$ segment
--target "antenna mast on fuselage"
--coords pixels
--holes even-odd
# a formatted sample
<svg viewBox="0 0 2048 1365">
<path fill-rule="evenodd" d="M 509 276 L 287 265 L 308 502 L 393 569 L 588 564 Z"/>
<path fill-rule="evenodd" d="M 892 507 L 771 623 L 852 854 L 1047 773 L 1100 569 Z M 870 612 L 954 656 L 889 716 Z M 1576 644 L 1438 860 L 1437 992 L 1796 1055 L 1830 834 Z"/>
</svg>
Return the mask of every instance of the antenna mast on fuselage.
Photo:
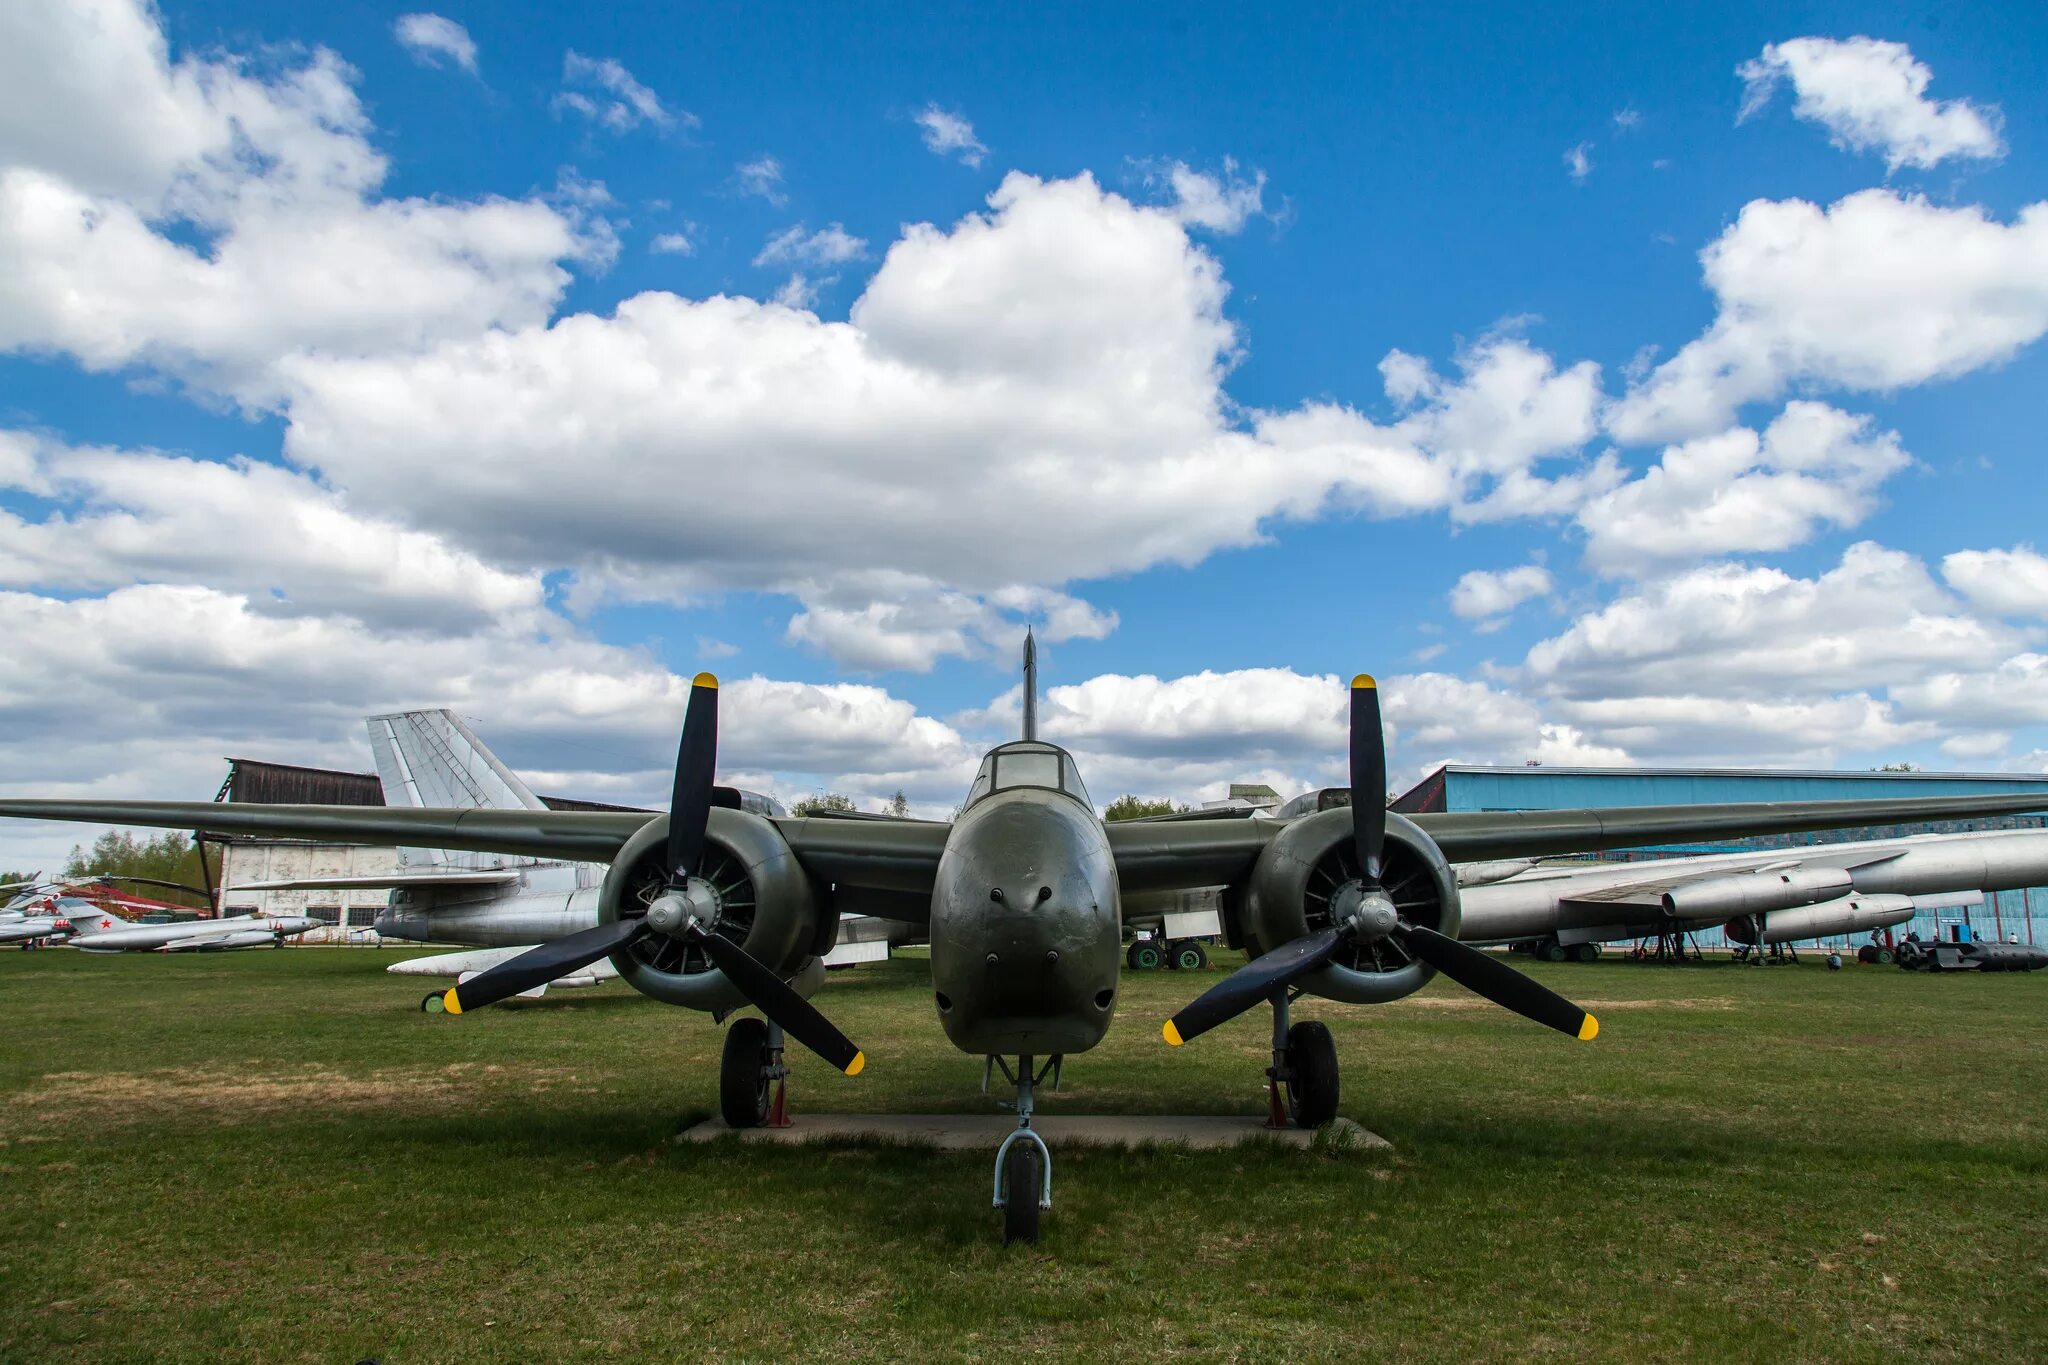
<svg viewBox="0 0 2048 1365">
<path fill-rule="evenodd" d="M 1023 649 L 1023 728 L 1022 739 L 1029 741 L 1036 740 L 1036 666 L 1035 641 L 1031 630 L 1027 627 L 1027 634 Z"/>
</svg>

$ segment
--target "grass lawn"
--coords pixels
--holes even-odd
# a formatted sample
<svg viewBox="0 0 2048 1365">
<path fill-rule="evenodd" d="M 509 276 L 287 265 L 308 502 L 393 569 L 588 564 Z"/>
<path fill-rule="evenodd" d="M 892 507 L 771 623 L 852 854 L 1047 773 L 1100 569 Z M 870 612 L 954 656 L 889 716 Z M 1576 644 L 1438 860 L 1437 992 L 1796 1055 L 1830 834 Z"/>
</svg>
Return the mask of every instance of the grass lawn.
<svg viewBox="0 0 2048 1365">
<path fill-rule="evenodd" d="M 390 951 L 297 949 L 183 957 L 0 952 L 0 1360 L 382 1361 L 1014 1357 L 1363 1358 L 2034 1358 L 2048 1354 L 2048 976 L 1932 977 L 1878 969 L 1521 965 L 1601 1016 L 1599 1040 L 1575 1044 L 1439 984 L 1389 1008 L 1297 1007 L 1332 1024 L 1345 1067 L 1343 1112 L 1393 1140 L 1395 1152 L 1061 1152 L 1043 1244 L 1002 1250 L 988 1196 L 991 1153 L 672 1145 L 677 1129 L 714 1111 L 719 1028 L 614 986 L 454 1019 L 416 1011 L 428 983 L 385 977 Z M 1263 1011 L 1171 1051 L 1157 1026 L 1215 975 L 1128 974 L 1116 1028 L 1097 1051 L 1074 1059 L 1047 1112 L 1259 1112 L 1268 1031 Z M 978 1060 L 951 1051 L 934 1020 L 922 961 L 837 973 L 819 1001 L 869 1055 L 857 1080 L 795 1052 L 794 1110 L 985 1110 Z"/>
</svg>

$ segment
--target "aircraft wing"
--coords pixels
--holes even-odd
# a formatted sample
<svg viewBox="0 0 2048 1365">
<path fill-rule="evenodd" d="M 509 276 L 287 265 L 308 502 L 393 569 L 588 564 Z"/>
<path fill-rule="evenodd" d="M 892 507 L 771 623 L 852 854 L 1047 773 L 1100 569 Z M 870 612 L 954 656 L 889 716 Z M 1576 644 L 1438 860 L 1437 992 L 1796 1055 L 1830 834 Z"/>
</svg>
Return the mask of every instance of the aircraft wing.
<svg viewBox="0 0 2048 1365">
<path fill-rule="evenodd" d="M 261 890 L 324 890 L 438 888 L 444 887 L 505 885 L 517 882 L 522 874 L 515 870 L 488 870 L 468 869 L 423 873 L 396 872 L 380 875 L 333 876 L 275 880 L 241 883 L 226 889 L 230 891 Z"/>
</svg>

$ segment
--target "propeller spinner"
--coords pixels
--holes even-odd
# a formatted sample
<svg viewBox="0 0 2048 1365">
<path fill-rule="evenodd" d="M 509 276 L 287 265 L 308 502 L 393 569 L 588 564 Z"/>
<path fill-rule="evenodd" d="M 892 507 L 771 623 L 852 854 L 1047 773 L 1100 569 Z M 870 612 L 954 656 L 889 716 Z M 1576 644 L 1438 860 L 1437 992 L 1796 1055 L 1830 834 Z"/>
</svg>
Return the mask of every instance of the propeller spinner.
<svg viewBox="0 0 2048 1365">
<path fill-rule="evenodd" d="M 1586 1041 L 1598 1035 L 1598 1022 L 1592 1015 L 1491 956 L 1432 929 L 1404 922 L 1381 882 L 1386 825 L 1384 740 L 1376 682 L 1369 674 L 1355 676 L 1350 689 L 1350 761 L 1353 838 L 1362 875 L 1339 889 L 1332 898 L 1333 927 L 1292 941 L 1246 964 L 1168 1020 L 1162 1030 L 1167 1043 L 1177 1046 L 1246 1011 L 1325 965 L 1342 946 L 1396 939 L 1408 952 L 1473 992 L 1544 1025 Z"/>
<path fill-rule="evenodd" d="M 718 912 L 716 892 L 699 874 L 706 845 L 716 757 L 718 680 L 707 671 L 694 678 L 678 752 L 666 849 L 667 885 L 641 918 L 613 921 L 539 946 L 452 988 L 443 997 L 447 1013 L 461 1014 L 530 990 L 655 934 L 682 939 L 701 949 L 742 996 L 793 1038 L 850 1076 L 862 1072 L 865 1054 L 777 974 L 726 937 L 711 931 Z"/>
</svg>

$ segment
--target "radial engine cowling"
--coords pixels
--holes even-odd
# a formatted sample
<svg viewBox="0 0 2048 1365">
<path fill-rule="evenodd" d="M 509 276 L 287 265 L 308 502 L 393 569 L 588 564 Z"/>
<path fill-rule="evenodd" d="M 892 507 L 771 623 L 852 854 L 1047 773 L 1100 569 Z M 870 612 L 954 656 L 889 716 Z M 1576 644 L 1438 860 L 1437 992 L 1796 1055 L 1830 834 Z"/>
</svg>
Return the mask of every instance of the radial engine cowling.
<svg viewBox="0 0 2048 1365">
<path fill-rule="evenodd" d="M 1261 854 L 1249 884 L 1244 913 L 1246 947 L 1256 955 L 1270 951 L 1294 939 L 1331 928 L 1330 897 L 1340 886 L 1360 876 L 1349 810 L 1340 808 L 1305 816 L 1286 825 Z M 1383 881 L 1404 921 L 1456 938 L 1462 920 L 1455 876 L 1434 842 L 1401 814 L 1387 813 Z M 1383 939 L 1371 944 L 1342 944 L 1329 966 L 1302 980 L 1303 988 L 1323 997 L 1354 1004 L 1385 1003 L 1415 992 L 1430 980 L 1435 970 L 1412 958 L 1395 939 Z"/>
<path fill-rule="evenodd" d="M 716 889 L 719 913 L 711 928 L 784 977 L 797 976 L 792 983 L 805 996 L 822 980 L 822 969 L 814 969 L 836 933 L 836 916 L 825 912 L 809 877 L 774 824 L 759 815 L 720 807 L 711 811 L 700 875 Z M 701 950 L 666 934 L 649 933 L 610 960 L 632 988 L 670 1004 L 710 1011 L 731 1010 L 746 1002 Z M 641 917 L 667 885 L 666 846 L 669 821 L 666 815 L 651 819 L 629 839 L 611 865 L 600 892 L 600 922 Z"/>
</svg>

